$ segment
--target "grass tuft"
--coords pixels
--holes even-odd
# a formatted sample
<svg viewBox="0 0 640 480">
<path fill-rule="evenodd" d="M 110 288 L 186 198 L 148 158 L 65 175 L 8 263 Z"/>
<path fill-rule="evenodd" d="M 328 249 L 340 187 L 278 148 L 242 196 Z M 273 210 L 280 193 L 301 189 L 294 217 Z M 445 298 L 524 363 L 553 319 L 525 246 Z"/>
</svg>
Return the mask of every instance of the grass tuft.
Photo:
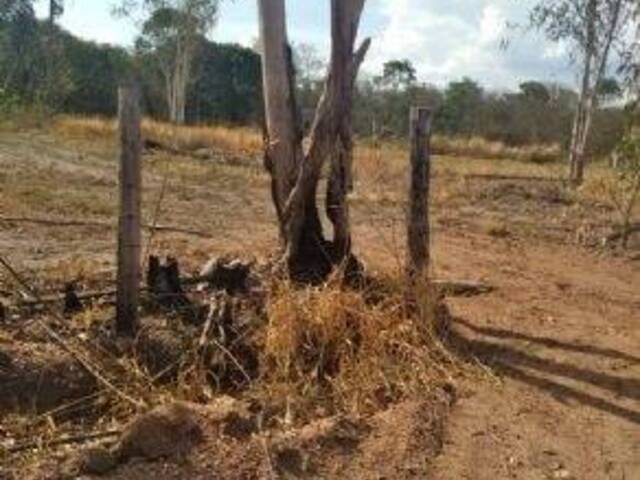
<svg viewBox="0 0 640 480">
<path fill-rule="evenodd" d="M 170 149 L 185 151 L 195 151 L 201 149 L 217 149 L 241 155 L 253 155 L 259 153 L 262 149 L 262 138 L 257 130 L 245 127 L 209 126 L 179 126 L 144 118 L 142 125 L 143 135 L 148 140 Z M 55 132 L 72 138 L 83 139 L 112 141 L 116 134 L 117 124 L 115 120 L 97 117 L 60 116 L 55 120 L 53 127 Z"/>
<path fill-rule="evenodd" d="M 261 386 L 263 392 L 270 401 L 277 404 L 285 403 L 297 413 L 311 415 L 314 411 L 368 413 L 379 410 L 396 401 L 420 395 L 451 380 L 462 367 L 450 356 L 433 334 L 436 317 L 435 308 L 429 310 L 423 318 L 406 310 L 401 285 L 384 286 L 384 295 L 347 289 L 333 281 L 322 287 L 298 288 L 284 282 L 276 285 L 268 303 L 268 323 L 265 334 Z M 370 301 L 373 297 L 378 297 L 376 302 Z"/>
<path fill-rule="evenodd" d="M 146 138 L 162 145 L 180 150 L 191 151 L 206 148 L 218 149 L 240 155 L 245 154 L 256 155 L 262 151 L 263 140 L 260 132 L 256 128 L 217 125 L 205 126 L 181 126 L 145 119 L 143 123 L 143 132 Z M 433 154 L 440 155 L 486 159 L 509 159 L 537 163 L 553 162 L 561 157 L 561 148 L 557 145 L 534 145 L 514 147 L 495 141 L 490 141 L 480 137 L 449 137 L 435 134 L 432 139 Z M 92 139 L 112 139 L 116 131 L 116 121 L 101 117 L 59 116 L 54 123 L 54 130 L 67 136 Z M 380 146 L 376 142 L 362 140 L 355 156 L 362 161 L 375 161 Z M 384 142 L 386 153 L 406 155 L 406 145 L 398 141 L 389 140 Z"/>
</svg>

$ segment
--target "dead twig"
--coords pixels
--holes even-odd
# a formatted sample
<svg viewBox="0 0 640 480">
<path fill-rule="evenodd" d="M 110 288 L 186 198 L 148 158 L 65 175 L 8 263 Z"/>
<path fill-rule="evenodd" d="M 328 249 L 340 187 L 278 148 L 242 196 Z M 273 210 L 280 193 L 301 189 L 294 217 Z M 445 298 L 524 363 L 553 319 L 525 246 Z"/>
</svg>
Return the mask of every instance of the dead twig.
<svg viewBox="0 0 640 480">
<path fill-rule="evenodd" d="M 264 436 L 262 436 L 261 443 L 265 456 L 269 473 L 269 476 L 272 480 L 277 478 L 275 471 L 271 454 L 269 447 L 267 438 Z"/>
<path fill-rule="evenodd" d="M 122 434 L 122 430 L 110 430 L 112 431 L 99 432 L 87 434 L 81 434 L 69 436 L 49 441 L 43 442 L 36 440 L 23 443 L 7 448 L 6 451 L 11 454 L 17 453 L 34 448 L 38 448 L 42 445 L 45 445 L 49 447 L 54 447 L 72 444 L 89 442 L 91 441 L 115 437 Z"/>
<path fill-rule="evenodd" d="M 144 253 L 142 271 L 146 270 L 148 264 L 146 264 L 152 249 L 154 237 L 157 231 L 158 221 L 161 211 L 162 204 L 165 196 L 169 178 L 168 171 L 165 163 L 165 170 L 162 185 L 156 202 L 152 219 L 151 226 Z"/>
<path fill-rule="evenodd" d="M 94 221 L 89 221 L 57 219 L 50 219 L 30 217 L 13 217 L 0 215 L 0 222 L 13 223 L 27 223 L 55 227 L 85 227 L 108 228 L 117 228 L 114 224 L 106 222 Z M 179 233 L 206 238 L 213 238 L 210 233 L 198 230 L 167 225 L 143 224 L 142 227 L 152 232 L 162 232 Z"/>
<path fill-rule="evenodd" d="M 41 296 L 38 298 L 21 300 L 10 306 L 21 308 L 22 307 L 33 307 L 41 305 L 46 305 L 58 303 L 64 301 L 64 294 L 58 294 L 54 295 Z M 112 288 L 101 291 L 92 291 L 75 294 L 79 300 L 90 300 L 113 296 L 116 294 L 116 290 Z"/>
<path fill-rule="evenodd" d="M 37 297 L 21 300 L 14 303 L 5 304 L 5 308 L 29 308 L 54 304 L 63 302 L 65 297 L 64 294 L 54 294 L 50 295 L 40 295 Z M 111 288 L 99 291 L 90 291 L 81 293 L 77 293 L 77 298 L 82 301 L 85 300 L 93 300 L 102 298 L 115 296 L 116 292 L 116 288 Z M 210 277 L 204 276 L 196 276 L 194 277 L 185 277 L 180 279 L 181 285 L 186 286 L 192 286 L 208 281 Z M 140 291 L 144 292 L 148 291 L 148 287 L 140 287 Z"/>
<path fill-rule="evenodd" d="M 231 361 L 245 378 L 248 384 L 253 383 L 251 378 L 239 361 L 228 349 L 214 338 L 210 338 L 211 342 L 225 354 Z"/>
</svg>

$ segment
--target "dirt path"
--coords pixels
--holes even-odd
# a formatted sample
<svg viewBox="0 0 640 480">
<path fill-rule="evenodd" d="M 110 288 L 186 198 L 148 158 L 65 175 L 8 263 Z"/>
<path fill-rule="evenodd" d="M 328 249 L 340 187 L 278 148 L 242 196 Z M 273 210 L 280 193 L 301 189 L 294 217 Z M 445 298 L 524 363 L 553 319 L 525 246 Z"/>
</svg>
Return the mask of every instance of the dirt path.
<svg viewBox="0 0 640 480">
<path fill-rule="evenodd" d="M 542 245 L 464 234 L 451 236 L 450 232 L 437 243 L 447 261 L 442 268 L 460 275 L 481 278 L 499 287 L 496 292 L 486 297 L 452 301 L 456 332 L 477 358 L 494 369 L 500 380 L 494 385 L 462 396 L 449 419 L 443 452 L 436 460 L 432 478 L 439 480 L 554 479 L 598 480 L 602 479 L 627 480 L 640 478 L 640 270 L 612 259 L 598 259 L 583 251 L 576 252 L 568 247 Z"/>
<path fill-rule="evenodd" d="M 436 207 L 436 273 L 439 277 L 481 280 L 498 287 L 491 295 L 449 301 L 455 319 L 452 341 L 469 351 L 495 374 L 495 381 L 463 385 L 447 425 L 443 450 L 433 464 L 433 480 L 569 479 L 582 480 L 640 480 L 640 264 L 596 255 L 542 236 L 576 214 L 572 205 L 542 196 L 514 195 L 512 189 L 474 198 L 465 183 L 458 204 L 448 199 Z M 148 157 L 149 171 L 145 179 L 148 210 L 159 196 L 165 167 L 171 172 L 160 222 L 209 231 L 213 238 L 205 240 L 170 234 L 155 239 L 154 251 L 175 253 L 195 267 L 210 255 L 234 249 L 259 255 L 272 249 L 276 239 L 266 177 L 250 170 L 175 158 L 165 165 L 160 158 Z M 63 147 L 46 135 L 30 136 L 0 136 L 0 213 L 108 220 L 115 214 L 115 169 L 113 153 Z M 88 228 L 79 230 L 0 223 L 0 248 L 22 271 L 44 273 L 49 281 L 102 276 L 113 267 L 113 232 Z M 392 202 L 361 200 L 354 205 L 355 246 L 372 265 L 402 261 L 402 206 Z M 514 231 L 499 239 L 480 224 L 494 216 Z M 524 217 L 536 230 L 515 229 L 514 214 Z M 460 180 L 444 178 L 436 187 L 454 189 Z M 10 282 L 0 274 L 0 290 Z M 414 455 L 423 459 L 429 454 L 418 450 Z M 584 215 L 591 219 L 594 212 L 588 208 Z M 485 181 L 478 189 L 491 186 Z"/>
</svg>

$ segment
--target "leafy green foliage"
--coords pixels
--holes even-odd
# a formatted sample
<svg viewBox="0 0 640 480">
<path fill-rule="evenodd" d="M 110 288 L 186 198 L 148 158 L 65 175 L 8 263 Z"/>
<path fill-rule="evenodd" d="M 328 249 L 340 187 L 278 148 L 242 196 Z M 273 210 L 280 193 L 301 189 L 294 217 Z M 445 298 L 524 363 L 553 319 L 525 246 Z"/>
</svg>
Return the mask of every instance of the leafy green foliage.
<svg viewBox="0 0 640 480">
<path fill-rule="evenodd" d="M 20 22 L 20 20 L 25 18 L 34 19 L 35 17 L 33 7 L 33 0 L 0 0 L 0 25 L 7 23 Z"/>
<path fill-rule="evenodd" d="M 611 77 L 607 77 L 600 80 L 596 88 L 596 92 L 599 99 L 606 101 L 611 101 L 619 98 L 623 95 L 623 90 L 620 84 L 617 79 Z"/>
<path fill-rule="evenodd" d="M 482 106 L 483 94 L 482 88 L 474 81 L 468 78 L 465 78 L 460 81 L 451 82 L 445 91 L 445 99 L 440 116 L 440 125 L 443 130 L 448 133 L 456 133 L 469 136 L 473 134 L 478 128 L 478 122 L 480 117 L 478 114 Z"/>
<path fill-rule="evenodd" d="M 69 65 L 72 88 L 62 99 L 61 109 L 65 112 L 87 114 L 116 115 L 117 110 L 117 88 L 119 83 L 130 76 L 133 70 L 133 62 L 127 51 L 121 48 L 80 40 L 66 33 L 63 38 L 63 48 Z"/>
<path fill-rule="evenodd" d="M 38 22 L 37 22 L 31 1 L 21 0 L 2 0 L 0 11 L 0 83 L 6 91 L 21 98 L 35 100 L 35 95 L 42 78 L 42 56 Z"/>
<path fill-rule="evenodd" d="M 382 85 L 391 87 L 395 90 L 402 88 L 408 88 L 416 81 L 417 77 L 415 68 L 409 60 L 405 59 L 406 60 L 393 60 L 386 62 L 383 66 L 383 75 L 377 79 Z"/>
<path fill-rule="evenodd" d="M 539 82 L 534 81 L 522 82 L 519 87 L 522 94 L 524 98 L 528 101 L 532 103 L 538 104 L 539 103 L 543 104 L 551 100 L 551 96 L 549 90 L 545 85 Z"/>
<path fill-rule="evenodd" d="M 0 89 L 0 114 L 5 115 L 9 115 L 16 111 L 21 105 L 19 97 L 14 94 L 3 89 Z"/>
<path fill-rule="evenodd" d="M 262 110 L 262 97 L 260 57 L 252 50 L 233 44 L 220 44 L 204 41 L 194 62 L 196 66 L 195 80 L 188 96 L 187 107 L 187 119 L 196 122 L 212 121 L 237 124 L 258 123 Z"/>
<path fill-rule="evenodd" d="M 55 26 L 36 21 L 26 0 L 26 16 L 3 12 L 0 29 L 0 108 L 9 109 L 16 105 L 44 105 L 66 113 L 113 115 L 117 112 L 117 86 L 124 79 L 135 77 L 141 82 L 146 114 L 155 118 L 168 119 L 166 82 L 158 63 L 162 57 L 159 44 L 143 43 L 158 28 L 171 28 L 175 11 L 161 10 L 147 26 L 147 36 L 141 39 L 136 51 L 132 53 L 118 47 L 83 41 Z M 539 143 L 567 143 L 577 100 L 575 92 L 560 86 L 533 81 L 523 82 L 518 92 L 489 92 L 471 78 L 452 82 L 444 89 L 416 81 L 415 68 L 404 60 L 388 62 L 378 78 L 362 78 L 357 85 L 354 109 L 354 129 L 359 136 L 375 134 L 402 137 L 408 134 L 409 109 L 415 104 L 428 105 L 436 111 L 435 132 L 456 136 L 473 137 L 478 136 L 512 145 Z M 260 58 L 254 51 L 237 45 L 211 43 L 202 35 L 197 37 L 198 46 L 192 60 L 193 69 L 186 91 L 186 121 L 193 123 L 215 122 L 235 124 L 260 123 L 262 114 Z M 298 48 L 302 53 L 294 51 L 298 72 L 298 99 L 305 119 L 310 120 L 305 113 L 314 111 L 323 88 L 323 69 L 317 53 Z M 596 111 L 589 152 L 594 155 L 607 154 L 621 137 L 624 130 L 624 116 L 619 108 L 613 106 Z M 56 39 L 56 60 L 53 78 L 45 68 L 47 55 L 46 41 L 53 34 Z M 0 0 L 6 4 L 17 5 L 18 0 Z M 388 83 L 378 80 L 386 74 Z"/>
<path fill-rule="evenodd" d="M 49 18 L 52 23 L 56 19 L 64 13 L 64 0 L 49 0 Z"/>
<path fill-rule="evenodd" d="M 186 105 L 189 86 L 192 82 L 193 60 L 208 31 L 216 23 L 219 0 L 145 0 L 140 3 L 147 15 L 142 27 L 142 32 L 136 43 L 137 53 L 145 56 L 146 64 L 154 65 L 162 76 L 165 89 L 164 96 L 170 121 L 178 123 L 185 123 Z"/>
</svg>

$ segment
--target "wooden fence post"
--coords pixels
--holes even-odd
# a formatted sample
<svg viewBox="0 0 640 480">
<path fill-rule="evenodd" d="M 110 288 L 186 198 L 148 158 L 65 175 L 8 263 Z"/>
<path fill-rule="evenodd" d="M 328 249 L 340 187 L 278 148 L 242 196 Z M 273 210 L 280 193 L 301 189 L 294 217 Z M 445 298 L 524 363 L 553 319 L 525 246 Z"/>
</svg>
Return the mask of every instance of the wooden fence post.
<svg viewBox="0 0 640 480">
<path fill-rule="evenodd" d="M 141 203 L 141 154 L 142 144 L 140 120 L 139 91 L 137 86 L 131 84 L 120 87 L 118 91 L 119 103 L 119 128 L 120 150 L 119 187 L 120 198 L 118 232 L 116 335 L 134 337 L 138 324 L 138 313 L 141 243 L 141 223 L 140 219 Z"/>
<path fill-rule="evenodd" d="M 407 244 L 408 248 L 407 269 L 408 280 L 413 286 L 420 279 L 425 277 L 429 266 L 430 258 L 429 196 L 431 163 L 430 158 L 430 142 L 432 115 L 431 109 L 422 107 L 412 107 L 410 116 L 411 156 L 411 171 L 409 197 L 409 208 L 407 222 Z"/>
</svg>

